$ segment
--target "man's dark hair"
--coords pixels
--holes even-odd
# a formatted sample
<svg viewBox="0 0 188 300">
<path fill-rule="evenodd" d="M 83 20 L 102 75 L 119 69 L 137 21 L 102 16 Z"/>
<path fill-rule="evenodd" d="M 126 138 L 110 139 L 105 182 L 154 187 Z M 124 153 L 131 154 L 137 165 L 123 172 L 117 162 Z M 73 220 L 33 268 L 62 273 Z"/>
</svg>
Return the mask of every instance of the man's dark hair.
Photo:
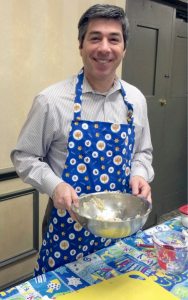
<svg viewBox="0 0 188 300">
<path fill-rule="evenodd" d="M 90 20 L 95 19 L 102 18 L 107 19 L 111 19 L 119 21 L 122 26 L 122 30 L 124 41 L 124 49 L 126 48 L 128 39 L 129 23 L 126 14 L 122 8 L 117 6 L 106 4 L 97 4 L 92 6 L 81 16 L 81 17 L 78 24 L 78 38 L 80 46 L 80 48 L 82 48 L 84 39 L 85 37 Z"/>
</svg>

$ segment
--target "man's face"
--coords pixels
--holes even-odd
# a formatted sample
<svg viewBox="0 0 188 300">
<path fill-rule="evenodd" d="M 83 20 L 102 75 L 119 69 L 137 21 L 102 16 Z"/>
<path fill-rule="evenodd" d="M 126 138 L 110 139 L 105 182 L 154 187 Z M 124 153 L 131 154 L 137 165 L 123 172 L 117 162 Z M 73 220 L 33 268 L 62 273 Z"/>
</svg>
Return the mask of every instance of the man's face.
<svg viewBox="0 0 188 300">
<path fill-rule="evenodd" d="M 90 81 L 95 80 L 114 80 L 116 70 L 125 54 L 124 45 L 124 41 L 122 31 L 122 27 L 120 23 L 116 20 L 110 19 L 109 20 L 100 18 L 101 19 L 94 19 L 90 21 L 87 30 L 83 43 L 82 48 L 80 48 L 80 52 L 83 61 L 85 74 Z"/>
</svg>

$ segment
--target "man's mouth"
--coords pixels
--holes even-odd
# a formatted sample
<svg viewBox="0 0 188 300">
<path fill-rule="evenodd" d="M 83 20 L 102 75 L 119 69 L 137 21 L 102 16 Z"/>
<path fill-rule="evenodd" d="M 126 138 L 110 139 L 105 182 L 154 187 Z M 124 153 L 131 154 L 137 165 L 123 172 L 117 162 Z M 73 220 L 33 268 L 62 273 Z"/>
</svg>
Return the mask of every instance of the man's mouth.
<svg viewBox="0 0 188 300">
<path fill-rule="evenodd" d="M 95 61 L 101 64 L 106 64 L 112 61 L 109 59 L 98 58 L 94 58 Z"/>
</svg>

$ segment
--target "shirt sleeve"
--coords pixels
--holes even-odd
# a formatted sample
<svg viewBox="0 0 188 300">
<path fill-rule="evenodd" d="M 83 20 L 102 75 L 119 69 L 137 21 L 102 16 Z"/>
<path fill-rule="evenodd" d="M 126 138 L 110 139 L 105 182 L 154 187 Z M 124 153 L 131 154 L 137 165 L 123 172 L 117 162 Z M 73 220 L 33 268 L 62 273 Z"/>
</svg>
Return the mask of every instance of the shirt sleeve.
<svg viewBox="0 0 188 300">
<path fill-rule="evenodd" d="M 142 176 L 147 182 L 151 182 L 153 180 L 154 176 L 154 171 L 152 166 L 153 156 L 152 154 L 153 150 L 151 139 L 150 129 L 149 124 L 147 112 L 147 105 L 145 97 L 141 94 L 139 98 L 140 101 L 135 109 L 135 117 L 136 121 L 135 128 L 135 144 L 133 154 L 131 170 L 131 177 L 138 175 L 138 176 Z"/>
<path fill-rule="evenodd" d="M 39 94 L 35 99 L 26 121 L 23 127 L 19 136 L 17 144 L 15 148 L 11 153 L 11 159 L 14 166 L 19 177 L 26 183 L 30 184 L 40 192 L 45 193 L 52 197 L 53 192 L 56 185 L 63 181 L 63 180 L 56 175 L 45 160 L 47 154 L 50 147 L 51 141 L 53 140 L 57 126 L 53 108 L 49 104 L 45 96 Z"/>
</svg>

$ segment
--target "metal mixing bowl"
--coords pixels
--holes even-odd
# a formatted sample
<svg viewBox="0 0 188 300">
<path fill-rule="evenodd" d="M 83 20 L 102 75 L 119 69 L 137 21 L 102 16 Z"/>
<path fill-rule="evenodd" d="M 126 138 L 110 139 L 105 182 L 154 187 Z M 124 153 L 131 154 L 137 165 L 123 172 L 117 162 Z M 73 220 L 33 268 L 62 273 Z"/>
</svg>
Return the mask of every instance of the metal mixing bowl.
<svg viewBox="0 0 188 300">
<path fill-rule="evenodd" d="M 128 194 L 124 193 L 116 192 L 102 192 L 98 193 L 94 193 L 85 195 L 79 197 L 79 206 L 77 209 L 73 204 L 72 209 L 76 215 L 78 222 L 86 229 L 95 235 L 102 237 L 111 238 L 119 238 L 126 237 L 135 233 L 140 229 L 141 229 L 147 220 L 148 216 L 151 211 L 151 203 L 145 199 Z"/>
</svg>

